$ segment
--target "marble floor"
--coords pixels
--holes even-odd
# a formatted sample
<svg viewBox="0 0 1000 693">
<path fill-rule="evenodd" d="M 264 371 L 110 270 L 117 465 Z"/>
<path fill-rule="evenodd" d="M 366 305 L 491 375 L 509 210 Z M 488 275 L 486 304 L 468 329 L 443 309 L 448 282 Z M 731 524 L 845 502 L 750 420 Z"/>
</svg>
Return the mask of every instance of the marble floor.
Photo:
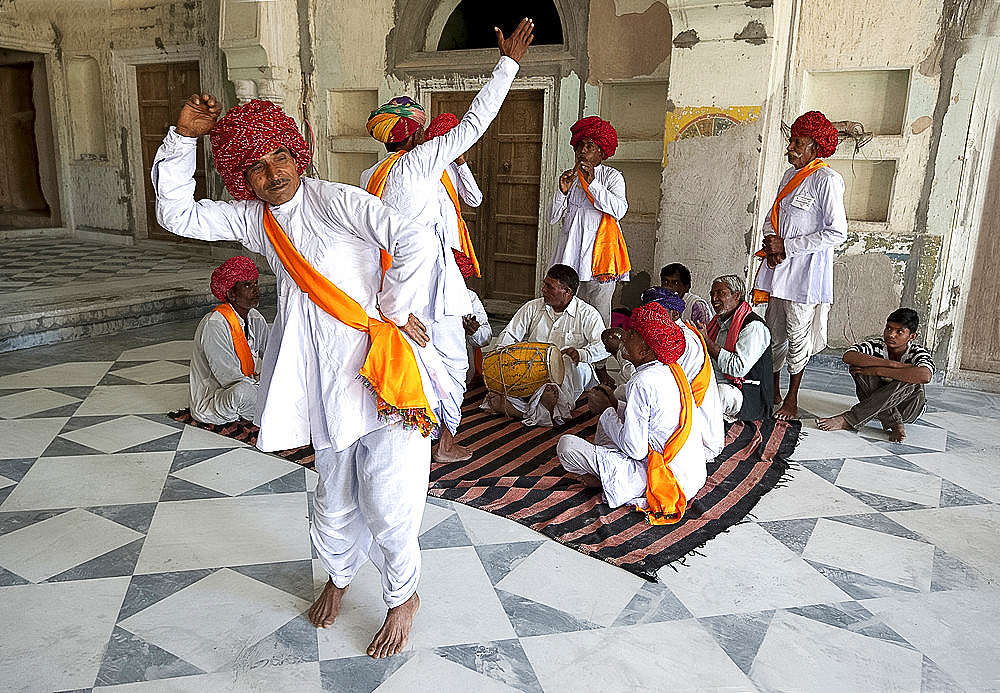
<svg viewBox="0 0 1000 693">
<path fill-rule="evenodd" d="M 363 570 L 347 594 L 337 625 L 317 632 L 302 615 L 325 578 L 311 551 L 307 532 L 313 473 L 225 438 L 172 422 L 162 412 L 186 406 L 188 361 L 193 320 L 0 355 L 0 691 L 436 691 L 828 691 L 1000 691 L 1000 541 L 1000 395 L 930 385 L 930 407 L 903 444 L 891 444 L 880 431 L 821 432 L 807 421 L 791 479 L 763 498 L 751 518 L 710 542 L 682 565 L 664 568 L 655 584 L 556 544 L 521 526 L 460 505 L 428 498 L 422 525 L 422 608 L 405 653 L 387 660 L 370 660 L 363 651 L 385 614 L 374 569 Z M 852 401 L 849 376 L 828 360 L 807 370 L 802 407 L 812 414 L 832 415 Z"/>
</svg>

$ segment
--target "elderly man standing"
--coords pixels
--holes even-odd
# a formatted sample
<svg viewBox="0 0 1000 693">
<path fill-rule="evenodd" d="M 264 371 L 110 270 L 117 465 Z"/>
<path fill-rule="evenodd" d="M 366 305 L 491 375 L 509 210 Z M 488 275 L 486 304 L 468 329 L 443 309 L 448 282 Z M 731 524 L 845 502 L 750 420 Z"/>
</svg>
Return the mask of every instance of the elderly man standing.
<svg viewBox="0 0 1000 693">
<path fill-rule="evenodd" d="M 362 173 L 361 184 L 371 193 L 378 196 L 388 205 L 430 230 L 439 249 L 439 282 L 431 287 L 432 320 L 428 327 L 432 348 L 436 349 L 446 367 L 448 378 L 435 384 L 440 388 L 438 411 L 442 421 L 440 442 L 434 456 L 438 462 L 462 461 L 471 457 L 472 451 L 457 444 L 453 437 L 459 426 L 469 363 L 462 317 L 472 312 L 467 288 L 454 259 L 453 249 L 457 249 L 476 260 L 460 211 L 457 193 L 448 171 L 481 136 L 499 112 L 533 36 L 533 22 L 525 18 L 508 40 L 497 30 L 500 57 L 491 79 L 476 96 L 469 109 L 458 125 L 428 140 L 424 128 L 427 113 L 409 97 L 396 97 L 371 113 L 366 126 L 370 134 L 385 145 L 388 153 L 380 163 Z"/>
<path fill-rule="evenodd" d="M 792 125 L 786 156 L 792 166 L 782 177 L 778 193 L 764 226 L 763 248 L 756 254 L 765 259 L 754 281 L 754 304 L 767 303 L 765 319 L 772 338 L 774 404 L 781 404 L 774 416 L 784 420 L 798 417 L 797 396 L 803 373 L 810 356 L 825 349 L 828 312 L 833 299 L 833 248 L 846 240 L 847 224 L 844 202 L 845 180 L 820 158 L 835 153 L 838 140 L 836 127 L 819 111 L 810 111 L 800 116 Z M 786 360 L 790 377 L 788 392 L 782 402 L 780 395 L 780 371 Z"/>
<path fill-rule="evenodd" d="M 236 241 L 264 256 L 277 277 L 278 311 L 262 364 L 258 448 L 268 451 L 314 444 L 318 477 L 311 534 L 316 553 L 331 577 L 308 614 L 315 627 L 331 626 L 338 614 L 346 588 L 369 557 L 380 569 L 387 616 L 366 651 L 372 658 L 397 654 L 406 643 L 419 603 L 420 552 L 417 538 L 426 497 L 430 460 L 429 436 L 436 422 L 429 402 L 435 397 L 423 373 L 435 370 L 434 351 L 426 348 L 430 290 L 437 275 L 437 250 L 426 231 L 359 188 L 303 177 L 311 155 L 293 120 L 270 102 L 255 100 L 235 108 L 220 119 L 221 105 L 209 93 L 190 97 L 157 153 L 152 169 L 159 223 L 175 234 L 198 239 Z M 210 133 L 215 164 L 235 202 L 193 200 L 197 137 Z M 383 275 L 379 265 L 380 250 L 392 255 L 392 265 Z"/>
<path fill-rule="evenodd" d="M 579 298 L 597 309 L 607 328 L 611 323 L 611 302 L 617 281 L 628 281 L 630 265 L 627 249 L 619 224 L 628 209 L 624 178 L 620 172 L 601 163 L 614 154 L 618 145 L 617 133 L 612 125 L 595 115 L 580 120 L 571 127 L 572 136 L 570 142 L 575 152 L 576 162 L 574 168 L 561 173 L 550 209 L 549 218 L 550 224 L 562 220 L 561 232 L 551 257 L 550 264 L 564 264 L 574 268 L 580 279 Z"/>
</svg>

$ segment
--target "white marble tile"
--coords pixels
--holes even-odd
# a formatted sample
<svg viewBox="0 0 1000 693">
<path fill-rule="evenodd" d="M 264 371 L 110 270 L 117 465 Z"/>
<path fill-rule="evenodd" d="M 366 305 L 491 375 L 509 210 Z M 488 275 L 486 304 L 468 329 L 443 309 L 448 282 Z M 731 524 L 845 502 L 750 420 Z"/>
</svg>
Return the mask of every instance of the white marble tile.
<svg viewBox="0 0 1000 693">
<path fill-rule="evenodd" d="M 517 693 L 518 689 L 510 687 L 499 681 L 487 677 L 466 667 L 438 656 L 429 651 L 419 651 L 375 690 L 379 693 L 411 693 L 415 691 L 426 690 L 432 681 L 434 693 L 469 693 L 473 691 L 477 693 Z"/>
<path fill-rule="evenodd" d="M 308 602 L 276 588 L 228 569 L 221 569 L 120 622 L 120 626 L 209 673 L 225 669 L 242 669 L 254 663 L 253 645 L 297 616 L 309 606 Z"/>
<path fill-rule="evenodd" d="M 174 472 L 174 476 L 229 495 L 239 495 L 300 468 L 297 464 L 248 448 L 240 448 L 216 456 Z"/>
<path fill-rule="evenodd" d="M 805 427 L 792 458 L 794 460 L 805 460 L 850 457 L 863 457 L 882 456 L 886 454 L 884 449 L 874 445 L 853 431 L 825 431 L 812 427 Z"/>
<path fill-rule="evenodd" d="M 923 591 L 929 590 L 932 576 L 934 549 L 932 545 L 868 529 L 826 519 L 819 519 L 803 551 L 803 558 L 865 575 L 885 581 Z"/>
<path fill-rule="evenodd" d="M 487 512 L 456 503 L 455 507 L 470 539 L 477 545 L 513 542 L 547 540 L 545 536 L 509 519 L 500 517 Z"/>
<path fill-rule="evenodd" d="M 684 620 L 521 638 L 522 646 L 543 688 L 546 693 L 577 693 L 581 691 L 599 691 L 603 693 L 645 691 L 712 691 L 718 693 L 739 693 L 756 690 L 753 685 L 710 635 L 695 620 Z"/>
<path fill-rule="evenodd" d="M 136 574 L 226 566 L 234 566 L 308 559 L 311 555 L 308 531 L 308 514 L 304 492 L 270 495 L 166 502 L 158 504 L 135 570 Z"/>
<path fill-rule="evenodd" d="M 34 582 L 42 581 L 142 537 L 140 533 L 101 517 L 80 509 L 75 509 L 0 536 L 0 566 L 24 578 Z"/>
<path fill-rule="evenodd" d="M 69 362 L 27 371 L 0 376 L 0 388 L 78 387 L 93 386 L 100 382 L 114 362 Z"/>
<path fill-rule="evenodd" d="M 94 693 L 244 693 L 248 692 L 263 693 L 285 691 L 293 691 L 297 693 L 319 693 L 323 691 L 318 662 L 302 662 L 279 666 L 268 665 L 210 674 L 186 676 L 110 686 L 98 686 L 93 688 Z"/>
<path fill-rule="evenodd" d="M 138 366 L 133 366 L 111 371 L 111 374 L 124 378 L 146 384 L 153 384 L 189 375 L 190 370 L 188 366 L 169 361 L 155 361 Z"/>
<path fill-rule="evenodd" d="M 16 482 L 1 475 L 0 476 L 0 489 L 6 488 L 15 484 Z"/>
<path fill-rule="evenodd" d="M 496 585 L 497 589 L 516 594 L 565 612 L 579 619 L 606 626 L 611 624 L 644 584 L 644 580 L 621 569 L 562 546 L 552 541 L 547 541 L 522 561 Z"/>
<path fill-rule="evenodd" d="M 1000 580 L 1000 553 L 997 549 L 1000 543 L 1000 505 L 978 505 L 887 513 L 888 517 L 932 542 L 948 554 L 958 558 L 979 570 L 994 581 Z"/>
<path fill-rule="evenodd" d="M 190 402 L 190 392 L 188 384 L 175 384 L 97 386 L 76 412 L 76 416 L 164 413 L 188 407 Z"/>
<path fill-rule="evenodd" d="M 146 452 L 106 455 L 89 455 L 41 458 L 32 465 L 17 487 L 0 507 L 3 511 L 28 510 L 51 508 L 84 507 L 155 502 L 159 497 L 173 458 L 172 452 Z"/>
<path fill-rule="evenodd" d="M 77 398 L 46 389 L 34 389 L 0 397 L 0 418 L 12 419 L 34 414 L 81 401 Z"/>
<path fill-rule="evenodd" d="M 846 459 L 837 478 L 837 486 L 871 493 L 932 507 L 938 507 L 941 490 L 941 480 L 937 476 L 851 459 Z"/>
<path fill-rule="evenodd" d="M 862 601 L 862 605 L 928 657 L 967 691 L 996 691 L 1000 682 L 1000 659 L 996 655 L 1000 650 L 1000 591 L 995 588 L 967 591 L 948 591 L 923 594 L 902 594 Z"/>
<path fill-rule="evenodd" d="M 982 497 L 995 502 L 1000 502 L 1000 466 L 997 462 L 1000 457 L 1000 448 L 979 448 L 977 449 L 965 449 L 944 453 L 940 452 L 904 455 L 902 457 L 922 468 L 946 479 Z"/>
<path fill-rule="evenodd" d="M 905 425 L 906 437 L 903 444 L 936 451 L 945 451 L 947 444 L 947 429 L 910 423 Z M 870 424 L 862 428 L 859 433 L 862 437 L 873 440 L 887 441 L 889 434 L 876 422 L 874 426 Z"/>
<path fill-rule="evenodd" d="M 425 507 L 423 513 L 419 533 L 422 534 L 446 519 L 454 515 L 455 511 L 448 509 L 429 503 L 425 503 Z"/>
<path fill-rule="evenodd" d="M 658 577 L 696 617 L 752 612 L 812 604 L 846 601 L 849 597 L 779 541 L 755 524 L 741 524 L 716 537 L 700 550 L 704 555 L 690 555 L 686 564 L 675 571 L 668 566 L 658 571 Z"/>
<path fill-rule="evenodd" d="M 177 449 L 178 451 L 185 450 L 216 449 L 236 448 L 249 447 L 244 443 L 232 438 L 220 435 L 207 430 L 188 425 L 183 430 Z"/>
<path fill-rule="evenodd" d="M 334 624 L 324 629 L 317 629 L 319 659 L 324 660 L 363 656 L 374 635 L 383 624 L 387 609 L 383 599 L 380 574 L 370 561 L 363 565 L 350 584 L 343 598 L 340 612 Z M 315 588 L 314 593 L 317 597 L 329 578 L 319 560 L 313 560 L 313 569 Z M 415 628 L 425 617 L 423 599 L 414 623 Z M 404 650 L 413 651 L 412 637 Z M 426 581 L 422 580 L 417 593 L 422 593 Z"/>
<path fill-rule="evenodd" d="M 0 628 L 0 689 L 7 691 L 59 691 L 75 689 L 90 689 L 98 673 L 104 652 L 129 582 L 128 576 L 102 579 L 4 587 L 0 591 L 0 613 L 5 623 L 18 626 Z"/>
<path fill-rule="evenodd" d="M 794 614 L 779 611 L 774 615 L 750 671 L 750 676 L 763 690 L 824 692 L 839 693 L 846 691 L 921 691 L 922 657 L 920 652 L 889 642 L 863 635 Z"/>
<path fill-rule="evenodd" d="M 983 446 L 1000 446 L 1000 428 L 997 424 L 997 419 L 958 413 L 948 411 L 925 413 L 921 418 L 926 421 L 945 428 L 959 437 L 970 442 Z"/>
<path fill-rule="evenodd" d="M 853 496 L 838 488 L 813 472 L 803 467 L 796 467 L 791 473 L 791 479 L 782 486 L 774 489 L 766 494 L 757 504 L 751 512 L 758 521 L 763 521 L 871 513 L 873 509 Z"/>
<path fill-rule="evenodd" d="M 0 459 L 29 458 L 35 458 L 42 454 L 63 427 L 68 420 L 68 417 L 14 420 L 0 420 Z"/>
<path fill-rule="evenodd" d="M 176 340 L 132 349 L 122 352 L 118 361 L 145 361 L 161 359 L 172 360 L 187 360 L 191 358 L 193 346 L 193 340 Z"/>
<path fill-rule="evenodd" d="M 857 404 L 858 400 L 856 396 L 845 395 L 829 392 L 807 389 L 800 389 L 798 400 L 798 406 L 812 414 L 822 417 L 827 417 L 842 413 Z"/>
<path fill-rule="evenodd" d="M 113 453 L 176 433 L 177 429 L 167 425 L 136 416 L 124 416 L 118 418 L 62 434 L 61 437 L 107 453 Z"/>
</svg>

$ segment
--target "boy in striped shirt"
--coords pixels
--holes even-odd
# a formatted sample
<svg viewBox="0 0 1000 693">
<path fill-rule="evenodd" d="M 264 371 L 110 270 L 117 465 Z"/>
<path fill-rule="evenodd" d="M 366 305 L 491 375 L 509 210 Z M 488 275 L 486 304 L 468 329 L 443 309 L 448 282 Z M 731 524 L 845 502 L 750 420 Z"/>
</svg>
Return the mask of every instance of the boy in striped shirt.
<svg viewBox="0 0 1000 693">
<path fill-rule="evenodd" d="M 914 342 L 919 324 L 918 314 L 910 308 L 900 308 L 888 315 L 882 338 L 876 337 L 852 346 L 844 353 L 843 361 L 850 366 L 850 372 L 855 382 L 859 403 L 847 411 L 833 417 L 816 419 L 818 427 L 823 430 L 857 430 L 875 417 L 879 419 L 892 442 L 901 442 L 905 437 L 905 424 L 915 421 L 923 411 L 926 403 L 924 385 L 930 381 L 934 370 L 933 358 L 926 349 Z"/>
</svg>

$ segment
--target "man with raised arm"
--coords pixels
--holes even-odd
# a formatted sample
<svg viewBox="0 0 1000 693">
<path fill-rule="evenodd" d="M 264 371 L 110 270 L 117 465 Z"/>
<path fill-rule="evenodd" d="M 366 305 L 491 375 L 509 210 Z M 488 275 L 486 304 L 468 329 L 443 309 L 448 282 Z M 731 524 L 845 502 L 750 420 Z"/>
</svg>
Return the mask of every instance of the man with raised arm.
<svg viewBox="0 0 1000 693">
<path fill-rule="evenodd" d="M 314 444 L 318 477 L 311 535 L 316 552 L 330 577 L 308 615 L 317 628 L 333 624 L 351 580 L 369 558 L 378 566 L 388 615 L 366 651 L 375 658 L 396 654 L 405 646 L 419 603 L 420 552 L 417 540 L 428 485 L 434 394 L 427 375 L 441 368 L 434 351 L 426 348 L 431 288 L 437 280 L 437 251 L 427 231 L 358 188 L 303 176 L 311 155 L 293 120 L 270 102 L 255 100 L 232 109 L 220 120 L 221 104 L 209 93 L 190 97 L 157 153 L 151 172 L 160 224 L 177 235 L 211 241 L 234 240 L 265 257 L 278 279 L 278 310 L 262 364 L 258 448 L 269 451 Z M 215 164 L 235 202 L 193 200 L 197 137 L 210 133 Z M 379 262 L 380 250 L 392 255 L 392 265 L 383 275 Z"/>
</svg>

